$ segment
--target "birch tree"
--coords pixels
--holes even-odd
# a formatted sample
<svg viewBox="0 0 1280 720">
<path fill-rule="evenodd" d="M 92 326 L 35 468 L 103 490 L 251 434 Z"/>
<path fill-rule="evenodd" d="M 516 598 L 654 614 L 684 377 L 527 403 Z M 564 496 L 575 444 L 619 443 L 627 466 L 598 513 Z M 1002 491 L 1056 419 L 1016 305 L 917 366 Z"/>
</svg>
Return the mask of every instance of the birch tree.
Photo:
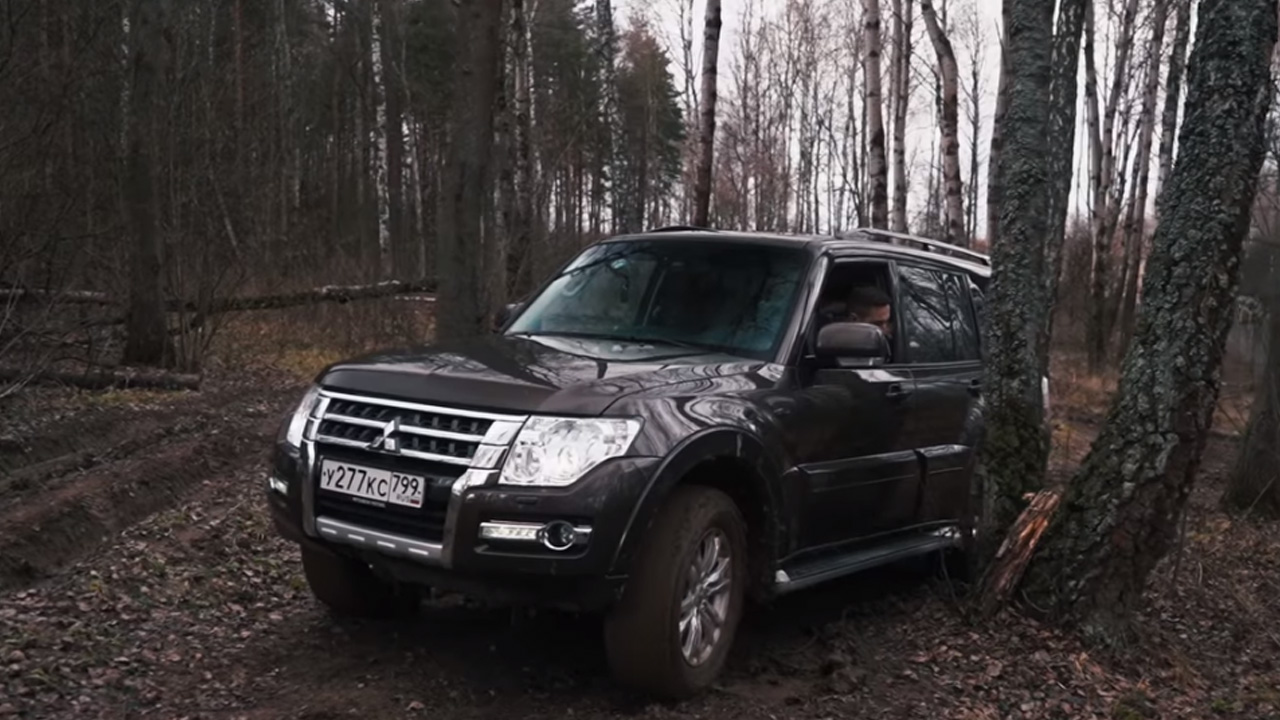
<svg viewBox="0 0 1280 720">
<path fill-rule="evenodd" d="M 882 40 L 880 0 L 863 0 L 865 45 L 863 72 L 865 86 L 866 132 L 868 147 L 868 170 L 870 197 L 870 222 L 872 227 L 888 229 L 888 174 L 882 92 L 882 70 L 881 66 Z"/>
<path fill-rule="evenodd" d="M 372 5 L 373 23 L 370 54 L 376 109 L 374 128 L 375 148 L 374 158 L 376 210 L 378 234 L 378 246 L 381 272 L 383 279 L 389 279 L 393 273 L 392 258 L 387 146 L 388 129 L 387 124 L 387 84 L 385 80 L 383 51 L 384 45 L 383 17 L 385 10 L 385 0 L 379 0 Z"/>
<path fill-rule="evenodd" d="M 1044 301 L 1049 309 L 1036 347 L 1042 374 L 1047 376 L 1049 372 L 1049 350 L 1062 263 L 1062 256 L 1075 154 L 1079 62 L 1086 15 L 1092 0 L 1063 0 L 1059 3 L 1052 49 L 1052 72 L 1050 88 L 1048 141 L 1049 163 L 1049 185 L 1046 209 L 1049 226 L 1045 252 L 1046 260 Z"/>
<path fill-rule="evenodd" d="M 705 228 L 709 223 L 709 215 L 716 123 L 717 85 L 717 68 L 720 34 L 722 25 L 720 0 L 707 0 L 702 63 L 699 156 L 696 179 L 694 216 L 693 225 Z"/>
<path fill-rule="evenodd" d="M 952 43 L 941 26 L 931 0 L 921 0 L 922 17 L 937 56 L 942 91 L 939 128 L 942 157 L 946 221 L 946 231 L 945 240 L 952 243 L 967 244 L 960 163 L 958 90 L 959 72 Z"/>
<path fill-rule="evenodd" d="M 906 155 L 906 128 L 910 106 L 911 90 L 912 32 L 914 5 L 909 1 L 893 0 L 893 35 L 892 78 L 893 90 L 891 103 L 893 136 L 892 153 L 894 188 L 889 227 L 896 232 L 908 232 L 907 210 L 908 182 Z"/>
<path fill-rule="evenodd" d="M 1175 29 L 1165 86 L 1165 102 L 1162 114 L 1156 188 L 1157 218 L 1160 214 L 1160 199 L 1173 163 L 1176 134 L 1178 125 L 1183 77 L 1190 34 L 1191 0 L 1173 0 L 1176 8 Z"/>
<path fill-rule="evenodd" d="M 1052 73 L 1054 5 L 1036 0 L 1006 0 L 1003 9 L 1005 39 L 1001 75 L 1003 107 L 999 112 L 1001 152 L 993 155 L 992 173 L 998 180 L 998 223 L 992 230 L 991 258 L 994 271 L 988 301 L 988 357 L 983 387 L 987 405 L 987 427 L 982 453 L 985 478 L 987 528 L 983 535 L 993 542 L 1018 514 L 1021 494 L 1037 488 L 1044 474 L 1048 439 L 1044 431 L 1040 365 L 1036 343 L 1049 314 L 1043 298 L 1046 237 L 1049 231 L 1046 210 L 1048 191 L 1048 119 Z"/>
<path fill-rule="evenodd" d="M 1195 47 L 1188 65 L 1187 116 L 1180 132 L 1178 157 L 1169 178 L 1163 216 L 1154 237 L 1145 290 L 1132 348 L 1124 360 L 1119 388 L 1099 435 L 1071 482 L 1028 570 L 1023 586 L 1028 603 L 1081 626 L 1089 637 L 1110 645 L 1124 642 L 1150 572 L 1172 545 L 1196 477 L 1218 395 L 1220 365 L 1233 310 L 1239 258 L 1265 150 L 1265 126 L 1271 91 L 1270 61 L 1277 36 L 1276 0 L 1201 0 Z"/>
<path fill-rule="evenodd" d="M 1124 280 L 1122 289 L 1120 319 L 1121 353 L 1126 349 L 1132 336 L 1141 267 L 1143 261 L 1146 218 L 1152 147 L 1155 130 L 1157 103 L 1160 80 L 1160 62 L 1168 16 L 1168 0 L 1154 0 L 1151 21 L 1151 36 L 1148 51 L 1139 123 L 1138 149 L 1134 170 L 1134 197 L 1127 210 L 1123 235 L 1124 261 Z"/>
<path fill-rule="evenodd" d="M 1138 0 L 1125 0 L 1115 43 L 1116 56 L 1111 83 L 1105 104 L 1102 109 L 1100 134 L 1097 124 L 1091 127 L 1092 152 L 1099 157 L 1093 189 L 1093 235 L 1094 257 L 1091 296 L 1091 312 L 1087 329 L 1088 364 L 1092 373 L 1100 372 L 1107 357 L 1107 347 L 1111 329 L 1108 324 L 1109 292 L 1111 285 L 1111 245 L 1116 224 L 1118 220 L 1123 190 L 1117 191 L 1117 176 L 1123 172 L 1123 164 L 1118 174 L 1115 155 L 1115 127 L 1120 103 L 1130 78 L 1129 62 L 1135 35 Z"/>
</svg>

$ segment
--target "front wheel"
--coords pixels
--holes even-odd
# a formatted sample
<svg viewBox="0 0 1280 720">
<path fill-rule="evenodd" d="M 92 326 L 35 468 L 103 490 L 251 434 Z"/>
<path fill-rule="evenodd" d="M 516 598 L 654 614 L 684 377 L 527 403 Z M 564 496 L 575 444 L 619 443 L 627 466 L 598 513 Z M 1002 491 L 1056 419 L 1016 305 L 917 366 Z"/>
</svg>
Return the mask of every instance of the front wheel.
<svg viewBox="0 0 1280 720">
<path fill-rule="evenodd" d="M 681 699 L 697 693 L 713 683 L 724 666 L 743 611 L 748 568 L 745 524 L 736 505 L 726 494 L 711 488 L 693 486 L 677 488 L 662 510 L 641 547 L 622 598 L 605 623 L 608 660 L 615 678 L 624 685 L 667 699 Z"/>
</svg>

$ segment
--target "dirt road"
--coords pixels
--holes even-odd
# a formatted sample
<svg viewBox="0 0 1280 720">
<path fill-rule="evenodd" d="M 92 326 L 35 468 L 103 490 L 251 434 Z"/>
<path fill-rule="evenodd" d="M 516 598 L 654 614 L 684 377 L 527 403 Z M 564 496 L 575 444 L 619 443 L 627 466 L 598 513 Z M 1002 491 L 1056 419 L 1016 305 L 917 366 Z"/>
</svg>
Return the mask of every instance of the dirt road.
<svg viewBox="0 0 1280 720">
<path fill-rule="evenodd" d="M 308 595 L 296 549 L 275 537 L 260 500 L 270 438 L 294 390 L 227 388 L 214 392 L 58 415 L 59 439 L 47 423 L 13 420 L 33 406 L 46 418 L 85 399 L 45 397 L 13 411 L 0 432 L 0 460 L 11 487 L 0 498 L 0 656 L 0 718 L 436 718 L 596 718 L 624 716 L 714 718 L 1105 717 L 1121 704 L 1174 716 L 1190 701 L 1183 690 L 1164 696 L 1141 688 L 1156 680 L 1169 687 L 1170 664 L 1138 670 L 1124 663 L 1101 664 L 1070 637 L 1013 614 L 985 627 L 970 627 L 951 602 L 949 586 L 918 565 L 888 569 L 752 612 L 721 687 L 697 700 L 679 705 L 650 705 L 610 686 L 596 619 L 480 606 L 452 597 L 434 598 L 413 621 L 397 624 L 336 622 Z M 1260 664 L 1252 675 L 1263 688 L 1277 676 Z M 1195 667 L 1191 686 L 1207 688 L 1206 669 Z M 1255 701 L 1231 717 L 1262 717 Z M 1205 710 L 1210 696 L 1194 699 Z"/>
</svg>

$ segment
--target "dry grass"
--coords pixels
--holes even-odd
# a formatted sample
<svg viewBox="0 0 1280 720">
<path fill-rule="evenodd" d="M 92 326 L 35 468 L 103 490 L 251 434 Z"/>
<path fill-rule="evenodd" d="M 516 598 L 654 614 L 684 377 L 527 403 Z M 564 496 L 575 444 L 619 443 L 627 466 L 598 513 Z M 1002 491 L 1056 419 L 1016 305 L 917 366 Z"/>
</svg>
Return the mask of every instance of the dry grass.
<svg viewBox="0 0 1280 720">
<path fill-rule="evenodd" d="M 282 372 L 295 379 L 309 381 L 327 365 L 345 358 L 386 347 L 422 344 L 430 339 L 433 329 L 432 304 L 391 299 L 380 299 L 354 302 L 342 305 L 321 305 L 272 311 L 241 313 L 230 317 L 213 344 L 211 365 L 230 371 L 272 370 Z"/>
</svg>

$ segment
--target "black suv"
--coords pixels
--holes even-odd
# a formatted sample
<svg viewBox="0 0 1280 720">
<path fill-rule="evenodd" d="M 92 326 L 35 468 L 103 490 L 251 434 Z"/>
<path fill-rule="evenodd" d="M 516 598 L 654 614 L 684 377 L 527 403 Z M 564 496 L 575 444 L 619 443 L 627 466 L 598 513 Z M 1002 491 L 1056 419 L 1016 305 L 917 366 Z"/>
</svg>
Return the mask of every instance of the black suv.
<svg viewBox="0 0 1280 720">
<path fill-rule="evenodd" d="M 327 367 L 281 428 L 267 494 L 275 525 L 301 548 L 305 575 L 315 596 L 337 613 L 384 616 L 413 609 L 427 587 L 522 603 L 604 612 L 608 659 L 618 681 L 661 697 L 685 697 L 711 684 L 724 663 L 747 599 L 763 600 L 907 557 L 945 550 L 962 559 L 976 519 L 973 463 L 983 427 L 979 318 L 990 271 L 986 256 L 942 243 L 869 229 L 833 237 L 799 237 L 670 228 L 608 239 L 584 250 L 507 316 L 498 332 L 472 340 L 376 354 Z M 880 325 L 852 322 L 845 302 L 856 292 L 891 299 L 892 321 Z"/>
</svg>

